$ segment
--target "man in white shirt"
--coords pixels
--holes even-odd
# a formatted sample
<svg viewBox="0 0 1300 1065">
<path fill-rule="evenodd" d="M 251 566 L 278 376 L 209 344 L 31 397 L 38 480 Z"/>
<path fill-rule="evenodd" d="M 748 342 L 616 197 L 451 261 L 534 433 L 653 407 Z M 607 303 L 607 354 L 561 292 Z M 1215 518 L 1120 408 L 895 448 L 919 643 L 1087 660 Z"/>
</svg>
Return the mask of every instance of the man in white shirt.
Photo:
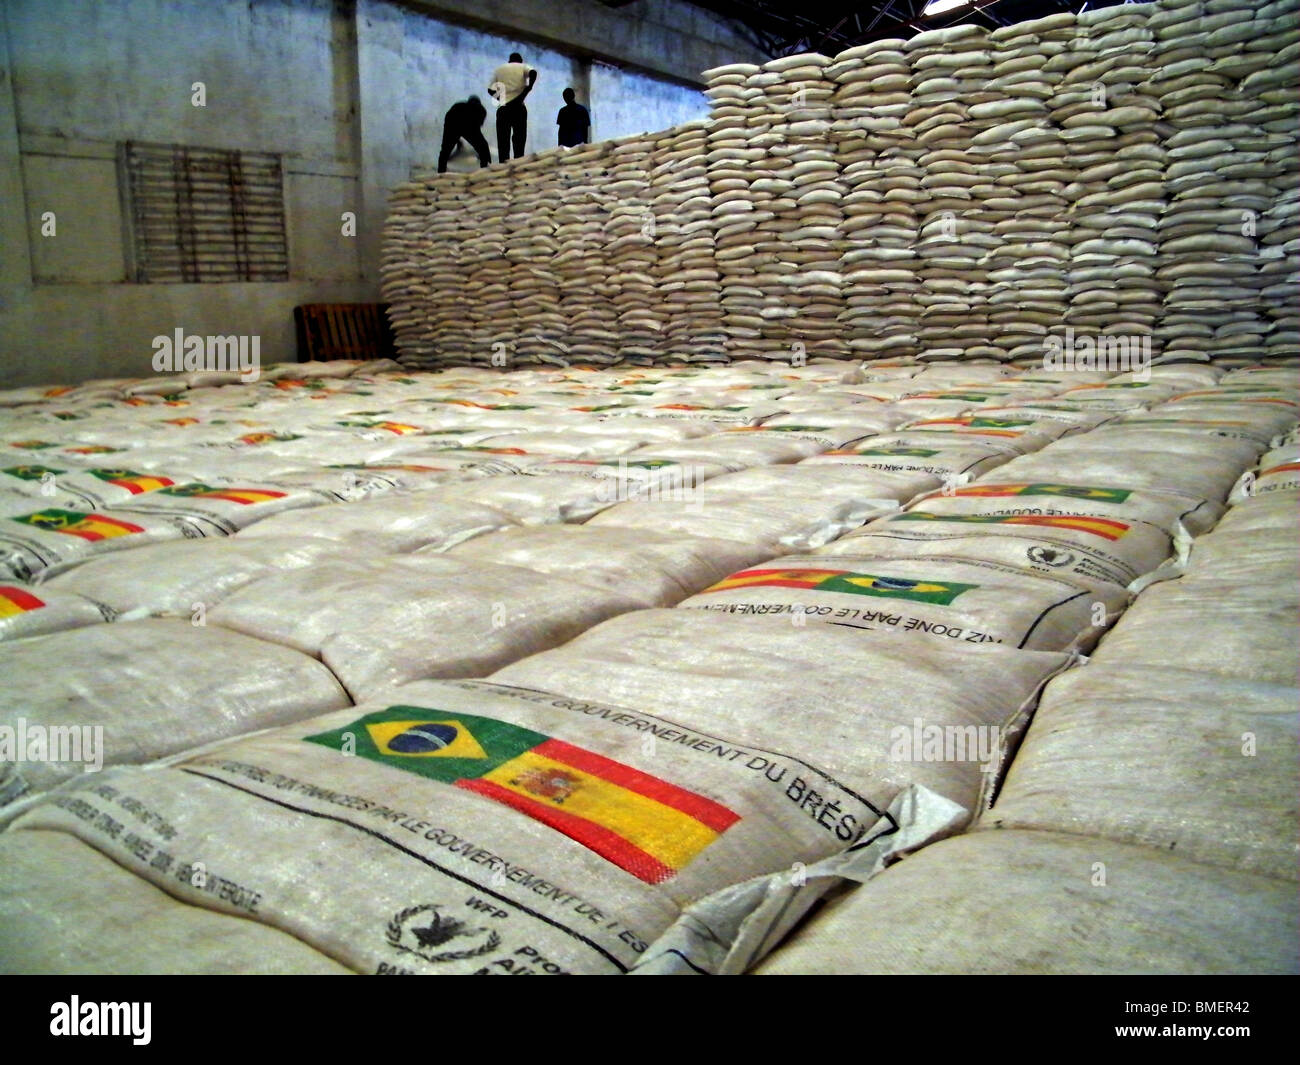
<svg viewBox="0 0 1300 1065">
<path fill-rule="evenodd" d="M 489 91 L 500 103 L 496 118 L 498 146 L 498 161 L 503 162 L 511 157 L 510 152 L 513 143 L 514 157 L 523 157 L 526 137 L 527 113 L 524 101 L 536 81 L 537 71 L 523 63 L 520 53 L 511 53 L 508 62 L 495 70 Z"/>
</svg>

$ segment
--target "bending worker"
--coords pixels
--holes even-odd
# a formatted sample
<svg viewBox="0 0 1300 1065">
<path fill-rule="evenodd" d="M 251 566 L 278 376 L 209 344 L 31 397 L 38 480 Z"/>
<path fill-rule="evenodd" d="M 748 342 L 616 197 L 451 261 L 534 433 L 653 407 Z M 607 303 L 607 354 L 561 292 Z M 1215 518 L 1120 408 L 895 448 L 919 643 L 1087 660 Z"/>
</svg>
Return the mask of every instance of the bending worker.
<svg viewBox="0 0 1300 1065">
<path fill-rule="evenodd" d="M 442 144 L 437 166 L 437 173 L 445 172 L 450 158 L 457 149 L 461 140 L 465 140 L 477 153 L 480 166 L 490 165 L 489 149 L 481 128 L 486 115 L 486 110 L 478 96 L 470 96 L 467 100 L 454 103 L 444 116 Z"/>
<path fill-rule="evenodd" d="M 526 138 L 527 112 L 524 101 L 534 85 L 537 77 L 536 70 L 524 64 L 520 53 L 512 53 L 507 63 L 497 68 L 493 76 L 493 83 L 489 90 L 500 103 L 496 118 L 498 146 L 498 161 L 503 162 L 509 159 L 512 143 L 515 158 L 523 157 Z"/>
</svg>

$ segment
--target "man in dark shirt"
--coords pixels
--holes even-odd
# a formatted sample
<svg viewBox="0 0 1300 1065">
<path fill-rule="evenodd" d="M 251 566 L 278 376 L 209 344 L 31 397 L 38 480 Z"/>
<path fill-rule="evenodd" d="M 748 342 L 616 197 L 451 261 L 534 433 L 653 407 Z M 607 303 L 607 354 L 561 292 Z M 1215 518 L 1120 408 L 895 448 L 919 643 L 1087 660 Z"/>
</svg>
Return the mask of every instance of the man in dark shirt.
<svg viewBox="0 0 1300 1065">
<path fill-rule="evenodd" d="M 589 142 L 590 115 L 586 108 L 575 102 L 576 94 L 572 88 L 566 88 L 563 93 L 565 104 L 557 113 L 558 135 L 558 143 L 562 146 L 574 146 Z"/>
<path fill-rule="evenodd" d="M 463 138 L 477 153 L 480 166 L 490 165 L 489 149 L 481 128 L 487 112 L 478 96 L 471 96 L 467 100 L 455 103 L 447 112 L 444 118 L 443 137 L 437 168 L 438 174 L 446 171 L 448 161 Z"/>
</svg>

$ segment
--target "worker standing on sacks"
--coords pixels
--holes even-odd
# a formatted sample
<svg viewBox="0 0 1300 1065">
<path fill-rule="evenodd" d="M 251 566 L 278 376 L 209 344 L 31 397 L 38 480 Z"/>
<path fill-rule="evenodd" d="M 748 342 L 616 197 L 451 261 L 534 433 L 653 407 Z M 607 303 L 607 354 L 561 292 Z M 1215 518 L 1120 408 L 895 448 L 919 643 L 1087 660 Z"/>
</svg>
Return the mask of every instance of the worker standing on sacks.
<svg viewBox="0 0 1300 1065">
<path fill-rule="evenodd" d="M 522 57 L 518 52 L 510 54 L 509 61 L 496 69 L 489 91 L 498 102 L 499 106 L 496 118 L 499 162 L 505 162 L 511 157 L 510 150 L 513 143 L 514 157 L 523 157 L 527 130 L 527 111 L 523 102 L 535 83 L 537 76 L 537 71 L 523 63 Z"/>
<path fill-rule="evenodd" d="M 566 88 L 562 94 L 565 104 L 557 113 L 558 139 L 559 145 L 563 147 L 574 147 L 590 142 L 590 115 L 586 108 L 576 102 L 576 94 L 573 88 Z"/>
</svg>

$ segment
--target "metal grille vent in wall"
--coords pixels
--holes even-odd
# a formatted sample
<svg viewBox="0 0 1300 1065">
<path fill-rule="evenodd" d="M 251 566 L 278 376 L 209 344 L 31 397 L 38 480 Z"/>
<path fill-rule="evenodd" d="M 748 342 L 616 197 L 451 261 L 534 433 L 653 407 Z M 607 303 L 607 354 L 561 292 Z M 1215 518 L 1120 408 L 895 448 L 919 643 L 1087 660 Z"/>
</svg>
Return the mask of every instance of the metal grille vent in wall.
<svg viewBox="0 0 1300 1065">
<path fill-rule="evenodd" d="M 136 282 L 161 283 L 225 282 L 269 282 L 289 280 L 281 159 L 275 154 L 172 145 L 127 142 L 121 147 L 130 200 L 129 220 L 133 258 L 131 275 Z"/>
</svg>

